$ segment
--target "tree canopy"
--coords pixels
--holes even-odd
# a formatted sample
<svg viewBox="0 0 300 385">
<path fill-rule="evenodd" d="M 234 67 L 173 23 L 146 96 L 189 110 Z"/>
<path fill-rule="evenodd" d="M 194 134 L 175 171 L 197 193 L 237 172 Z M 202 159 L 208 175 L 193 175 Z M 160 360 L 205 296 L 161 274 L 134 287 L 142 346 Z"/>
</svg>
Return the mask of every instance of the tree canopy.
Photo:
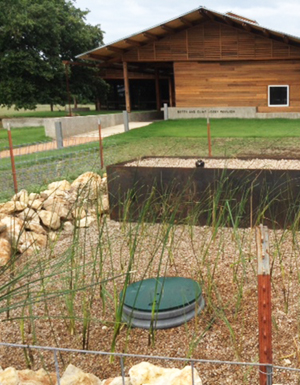
<svg viewBox="0 0 300 385">
<path fill-rule="evenodd" d="M 65 104 L 67 99 L 64 67 L 63 60 L 73 61 L 76 55 L 89 50 L 103 43 L 103 33 L 99 25 L 94 26 L 87 24 L 85 18 L 88 12 L 76 8 L 73 1 L 59 0 L 0 0 L 1 11 L 0 16 L 0 104 L 9 107 L 13 105 L 17 108 L 34 108 L 38 103 Z M 71 92 L 84 99 L 92 100 L 98 98 L 101 92 L 107 92 L 107 84 L 98 77 L 95 69 L 79 67 L 72 71 L 70 84 Z"/>
</svg>

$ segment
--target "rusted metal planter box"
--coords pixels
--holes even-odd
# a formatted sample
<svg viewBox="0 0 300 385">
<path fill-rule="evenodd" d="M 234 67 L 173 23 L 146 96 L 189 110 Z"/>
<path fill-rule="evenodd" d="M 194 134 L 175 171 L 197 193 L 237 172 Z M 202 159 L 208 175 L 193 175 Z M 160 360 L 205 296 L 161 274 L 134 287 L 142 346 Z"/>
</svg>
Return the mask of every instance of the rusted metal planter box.
<svg viewBox="0 0 300 385">
<path fill-rule="evenodd" d="M 217 224 L 229 226 L 249 227 L 261 222 L 271 227 L 283 228 L 298 224 L 299 220 L 300 186 L 300 170 L 239 169 L 221 168 L 195 168 L 153 167 L 124 166 L 131 161 L 107 166 L 108 187 L 111 219 L 119 221 L 138 221 L 142 216 L 142 220 L 157 222 L 164 220 L 170 220 L 184 223 L 188 221 L 198 225 L 212 225 Z"/>
</svg>

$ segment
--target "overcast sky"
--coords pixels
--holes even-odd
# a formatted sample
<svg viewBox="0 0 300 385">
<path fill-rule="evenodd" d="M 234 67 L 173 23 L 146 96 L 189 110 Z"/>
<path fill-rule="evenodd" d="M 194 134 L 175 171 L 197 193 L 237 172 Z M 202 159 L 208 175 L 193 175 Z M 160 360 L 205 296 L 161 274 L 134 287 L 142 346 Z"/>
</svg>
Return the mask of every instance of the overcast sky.
<svg viewBox="0 0 300 385">
<path fill-rule="evenodd" d="M 169 20 L 202 6 L 212 10 L 224 13 L 230 11 L 255 20 L 262 26 L 282 32 L 300 37 L 300 0 L 231 0 L 212 0 L 200 3 L 196 0 L 188 0 L 182 1 L 168 0 L 76 0 L 76 6 L 83 10 L 91 10 L 87 17 L 87 22 L 93 25 L 100 24 L 102 30 L 105 32 L 104 39 L 105 44 L 110 43 Z"/>
</svg>

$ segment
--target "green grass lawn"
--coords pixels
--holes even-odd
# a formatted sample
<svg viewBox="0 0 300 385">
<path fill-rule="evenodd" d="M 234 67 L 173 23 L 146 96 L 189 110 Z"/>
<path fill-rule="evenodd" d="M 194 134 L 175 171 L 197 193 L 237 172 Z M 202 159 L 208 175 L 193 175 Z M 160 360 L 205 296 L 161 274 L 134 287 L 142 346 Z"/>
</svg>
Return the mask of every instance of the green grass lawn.
<svg viewBox="0 0 300 385">
<path fill-rule="evenodd" d="M 12 128 L 11 130 L 13 146 L 15 147 L 19 146 L 23 146 L 27 144 L 38 143 L 51 141 L 53 140 L 45 135 L 45 130 L 43 126 L 35 127 Z M 0 150 L 6 149 L 9 145 L 8 138 L 8 133 L 6 129 L 0 129 Z"/>
<path fill-rule="evenodd" d="M 300 137 L 300 121 L 291 119 L 216 119 L 211 121 L 211 136 L 215 138 L 252 138 L 291 137 Z M 185 120 L 181 120 L 173 120 L 156 122 L 151 125 L 144 128 L 134 130 L 129 133 L 130 137 L 140 138 L 159 137 L 198 137 L 207 138 L 207 123 L 206 119 L 193 119 Z"/>
<path fill-rule="evenodd" d="M 104 158 L 105 166 L 144 156 L 185 156 L 206 157 L 208 152 L 206 120 L 202 119 L 155 122 L 151 125 L 120 134 L 104 138 Z M 211 121 L 212 145 L 212 156 L 221 156 L 234 157 L 238 156 L 261 157 L 275 156 L 282 157 L 299 157 L 300 151 L 300 127 L 299 120 L 285 120 L 281 119 L 271 120 L 255 120 L 224 119 Z M 87 171 L 104 172 L 100 170 L 99 151 L 99 142 L 94 142 L 72 147 L 15 157 L 18 178 L 25 177 L 20 182 L 19 189 L 26 188 L 31 191 L 33 184 L 30 179 L 36 174 L 36 180 L 43 181 L 44 187 L 53 180 L 64 179 L 73 180 L 81 173 Z M 46 140 L 42 129 L 33 128 L 29 129 L 12 129 L 14 143 L 24 144 L 26 142 Z M 2 158 L 0 162 L 0 186 L 5 186 L 11 178 L 11 166 L 9 158 Z M 0 192 L 0 201 L 9 197 L 13 191 L 10 186 L 9 192 Z M 6 130 L 0 130 L 0 142 L 7 139 Z M 20 136 L 18 142 L 15 136 L 18 132 Z M 39 191 L 40 186 L 34 188 Z"/>
</svg>

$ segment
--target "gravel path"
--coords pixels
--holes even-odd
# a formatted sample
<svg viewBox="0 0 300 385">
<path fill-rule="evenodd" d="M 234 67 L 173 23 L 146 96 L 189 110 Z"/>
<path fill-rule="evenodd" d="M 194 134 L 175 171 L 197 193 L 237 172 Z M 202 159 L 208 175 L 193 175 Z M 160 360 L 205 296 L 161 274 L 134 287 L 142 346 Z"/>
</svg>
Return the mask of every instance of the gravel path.
<svg viewBox="0 0 300 385">
<path fill-rule="evenodd" d="M 271 169 L 294 170 L 300 170 L 300 160 L 292 159 L 283 159 L 279 160 L 269 159 L 256 159 L 246 160 L 231 158 L 233 159 L 217 159 L 201 158 L 205 163 L 205 168 L 219 168 L 242 169 Z M 165 167 L 188 168 L 195 168 L 195 162 L 198 160 L 195 158 L 147 158 L 136 161 L 130 162 L 125 164 L 125 166 L 136 167 Z"/>
</svg>

